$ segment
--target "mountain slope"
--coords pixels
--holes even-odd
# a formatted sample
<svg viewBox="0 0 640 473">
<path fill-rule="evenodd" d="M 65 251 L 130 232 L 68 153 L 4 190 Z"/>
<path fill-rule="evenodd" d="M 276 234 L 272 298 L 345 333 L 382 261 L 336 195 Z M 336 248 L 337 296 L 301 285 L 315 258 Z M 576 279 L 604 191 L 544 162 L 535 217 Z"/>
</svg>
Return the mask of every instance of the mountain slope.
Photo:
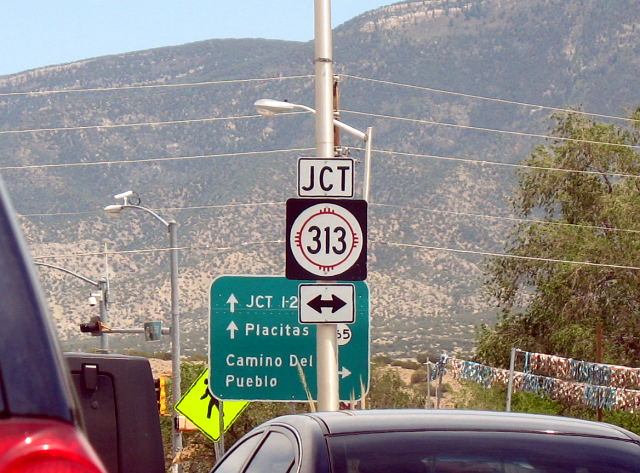
<svg viewBox="0 0 640 473">
<path fill-rule="evenodd" d="M 167 235 L 150 217 L 132 211 L 118 220 L 107 219 L 100 211 L 119 192 L 135 188 L 145 204 L 180 222 L 179 235 L 184 346 L 188 353 L 207 349 L 208 285 L 219 274 L 283 274 L 284 201 L 296 193 L 295 157 L 314 154 L 313 119 L 306 115 L 256 118 L 252 103 L 266 97 L 313 105 L 313 44 L 241 38 L 241 40 L 215 40 L 99 58 L 0 77 L 0 162 L 19 213 L 35 256 L 64 255 L 50 261 L 98 279 L 104 272 L 104 244 L 119 254 L 109 256 L 112 290 L 111 323 L 115 326 L 140 326 L 144 320 L 169 319 Z M 638 102 L 634 78 L 639 65 L 640 13 L 636 0 L 465 0 L 433 0 L 399 3 L 361 15 L 338 27 L 334 37 L 336 72 L 341 74 L 341 120 L 359 129 L 374 128 L 373 184 L 369 220 L 373 350 L 405 355 L 423 351 L 471 350 L 474 324 L 492 319 L 492 307 L 482 298 L 482 253 L 502 250 L 512 222 L 491 217 L 511 215 L 507 204 L 515 169 L 486 162 L 518 163 L 542 139 L 498 130 L 537 134 L 546 133 L 548 110 L 443 93 L 435 89 L 558 107 L 581 105 L 589 111 L 619 116 Z M 90 337 L 78 339 L 76 326 L 96 311 L 85 304 L 91 288 L 54 272 L 41 270 L 52 309 L 68 347 L 96 344 Z M 55 94 L 5 95 L 10 92 L 103 88 L 108 90 Z M 361 144 L 345 135 L 342 139 L 356 159 L 362 159 Z M 112 338 L 114 346 L 143 343 L 138 338 Z M 27 132 L 16 131 L 78 126 L 82 129 Z M 9 170 L 7 166 L 46 166 Z"/>
</svg>

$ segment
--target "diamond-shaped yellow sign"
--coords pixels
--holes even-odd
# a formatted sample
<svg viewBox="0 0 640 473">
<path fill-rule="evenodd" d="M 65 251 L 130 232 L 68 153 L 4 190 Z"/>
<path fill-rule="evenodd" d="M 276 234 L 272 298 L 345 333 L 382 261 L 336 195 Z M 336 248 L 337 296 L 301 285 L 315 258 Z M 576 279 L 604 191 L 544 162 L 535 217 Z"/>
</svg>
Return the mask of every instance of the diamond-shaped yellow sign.
<svg viewBox="0 0 640 473">
<path fill-rule="evenodd" d="M 201 432 L 214 441 L 218 441 L 221 435 L 220 430 L 220 420 L 219 418 L 220 408 L 222 404 L 224 432 L 228 429 L 247 406 L 250 403 L 246 401 L 229 401 L 221 402 L 217 398 L 213 397 L 208 388 L 209 369 L 205 369 L 194 382 L 176 405 L 175 408 L 200 430 Z"/>
</svg>

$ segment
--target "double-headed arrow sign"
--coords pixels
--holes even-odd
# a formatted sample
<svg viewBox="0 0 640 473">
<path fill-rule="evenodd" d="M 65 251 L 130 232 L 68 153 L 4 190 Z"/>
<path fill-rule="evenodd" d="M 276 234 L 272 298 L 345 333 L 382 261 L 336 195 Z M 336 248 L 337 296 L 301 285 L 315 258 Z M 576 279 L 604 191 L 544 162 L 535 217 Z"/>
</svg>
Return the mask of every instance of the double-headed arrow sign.
<svg viewBox="0 0 640 473">
<path fill-rule="evenodd" d="M 334 294 L 332 294 L 331 299 L 327 300 L 322 299 L 322 295 L 319 295 L 307 303 L 307 305 L 316 311 L 321 314 L 322 313 L 322 309 L 326 307 L 331 309 L 332 314 L 336 312 L 347 304 L 347 303 Z"/>
<path fill-rule="evenodd" d="M 299 287 L 299 298 L 300 302 L 299 311 L 299 323 L 353 323 L 355 319 L 354 301 L 355 293 L 355 289 L 353 284 L 301 284 Z"/>
</svg>

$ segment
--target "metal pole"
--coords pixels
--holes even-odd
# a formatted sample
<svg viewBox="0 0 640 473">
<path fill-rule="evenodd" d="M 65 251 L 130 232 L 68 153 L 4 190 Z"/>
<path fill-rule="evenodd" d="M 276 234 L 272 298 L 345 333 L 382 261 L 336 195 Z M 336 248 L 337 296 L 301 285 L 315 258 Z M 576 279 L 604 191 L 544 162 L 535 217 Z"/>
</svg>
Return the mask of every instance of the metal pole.
<svg viewBox="0 0 640 473">
<path fill-rule="evenodd" d="M 372 143 L 372 127 L 368 127 L 366 132 L 365 147 L 365 165 L 364 180 L 363 199 L 369 203 L 370 191 L 371 177 Z"/>
<path fill-rule="evenodd" d="M 340 129 L 335 123 L 336 120 L 340 121 L 340 83 L 339 76 L 334 75 L 333 80 L 333 86 L 332 91 L 333 103 L 332 102 L 333 109 L 333 115 L 334 121 L 333 125 L 334 139 L 334 150 L 338 151 L 341 145 L 340 133 Z M 334 156 L 339 157 L 341 156 L 341 152 L 334 152 Z"/>
<path fill-rule="evenodd" d="M 113 328 L 113 327 L 108 330 L 108 333 L 113 334 L 144 334 L 145 332 L 144 328 L 138 329 L 127 329 Z M 169 335 L 170 333 L 170 329 L 168 328 L 162 328 L 161 332 L 163 336 L 164 335 Z"/>
<path fill-rule="evenodd" d="M 511 350 L 509 372 L 508 388 L 507 395 L 506 406 L 505 411 L 510 412 L 511 410 L 511 405 L 513 389 L 514 372 L 515 366 L 515 361 L 517 350 L 514 346 Z"/>
<path fill-rule="evenodd" d="M 182 434 L 178 428 L 178 413 L 175 409 L 175 405 L 181 399 L 181 378 L 180 355 L 180 336 L 179 313 L 178 270 L 177 227 L 177 223 L 171 219 L 168 223 L 170 251 L 171 306 L 172 378 L 173 420 L 172 433 L 172 452 L 174 461 L 182 450 Z M 172 465 L 172 473 L 180 473 L 182 470 L 182 466 L 179 462 Z"/>
<path fill-rule="evenodd" d="M 603 363 L 603 325 L 602 321 L 598 321 L 596 324 L 595 357 L 596 363 Z M 597 421 L 602 422 L 603 420 L 603 410 L 601 406 L 600 390 L 598 390 L 598 396 L 597 400 L 598 402 L 598 406 L 596 410 Z"/>
<path fill-rule="evenodd" d="M 330 0 L 315 0 L 315 70 L 316 146 L 319 157 L 333 158 L 333 74 L 332 49 Z"/>
<path fill-rule="evenodd" d="M 332 158 L 334 154 L 333 115 L 333 74 L 332 51 L 331 14 L 330 0 L 314 0 L 315 56 L 316 153 L 319 158 Z M 318 411 L 336 411 L 339 407 L 339 386 L 338 373 L 336 324 L 319 324 L 317 328 L 316 343 L 318 360 L 317 361 Z"/>
<path fill-rule="evenodd" d="M 426 408 L 431 408 L 431 362 L 427 360 L 427 395 Z"/>
<path fill-rule="evenodd" d="M 100 315 L 102 323 L 108 326 L 108 284 L 106 280 L 98 280 L 98 286 L 100 290 L 100 301 L 99 305 L 100 311 Z M 107 351 L 109 350 L 108 335 L 104 331 L 101 333 L 100 342 L 101 350 Z"/>
<path fill-rule="evenodd" d="M 218 410 L 219 409 L 219 426 L 220 436 L 219 443 L 220 459 L 224 455 L 225 451 L 225 445 L 224 422 L 224 402 L 219 400 Z"/>
<path fill-rule="evenodd" d="M 438 383 L 436 389 L 436 409 L 440 409 L 440 402 L 442 393 L 442 389 L 443 371 L 441 371 L 438 377 Z"/>
<path fill-rule="evenodd" d="M 108 316 L 108 282 L 104 280 L 96 281 L 66 268 L 59 266 L 35 261 L 34 265 L 55 269 L 75 277 L 84 281 L 99 289 L 101 293 L 101 296 L 99 305 L 99 309 L 102 322 L 106 325 Z M 102 333 L 100 337 L 100 342 L 101 350 L 108 350 L 108 343 L 106 334 Z"/>
<path fill-rule="evenodd" d="M 104 289 L 101 290 L 105 303 L 105 312 L 104 316 L 108 319 L 108 308 L 110 304 L 110 296 L 109 273 L 109 268 L 107 248 L 107 244 L 108 243 L 104 242 L 104 269 L 105 273 L 104 278 Z M 104 341 L 107 346 L 108 351 L 108 341 Z M 107 337 L 103 332 L 102 337 Z M 108 325 L 106 321 L 104 323 Z"/>
</svg>

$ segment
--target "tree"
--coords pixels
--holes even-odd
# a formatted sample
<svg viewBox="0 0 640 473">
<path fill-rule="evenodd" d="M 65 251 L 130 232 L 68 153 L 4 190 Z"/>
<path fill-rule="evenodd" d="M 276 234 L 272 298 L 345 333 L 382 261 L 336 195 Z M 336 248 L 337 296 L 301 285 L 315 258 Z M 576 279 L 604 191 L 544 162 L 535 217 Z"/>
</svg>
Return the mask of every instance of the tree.
<svg viewBox="0 0 640 473">
<path fill-rule="evenodd" d="M 383 408 L 389 409 L 394 408 L 416 408 L 424 406 L 425 401 L 424 392 L 420 392 L 407 385 L 402 379 L 398 371 L 389 365 L 376 363 L 372 363 L 371 370 L 370 390 L 366 399 L 366 408 L 370 409 Z"/>
<path fill-rule="evenodd" d="M 632 365 L 640 362 L 640 254 L 640 199 L 639 108 L 632 116 L 631 125 L 606 124 L 576 111 L 552 115 L 555 126 L 552 132 L 557 139 L 534 149 L 524 163 L 529 167 L 517 173 L 518 185 L 512 201 L 513 209 L 524 220 L 517 225 L 507 244 L 508 256 L 488 259 L 485 271 L 488 292 L 500 309 L 498 323 L 493 327 L 482 326 L 478 335 L 478 358 L 489 363 L 506 366 L 511 346 L 523 349 L 589 360 L 594 358 L 595 325 L 599 322 L 604 326 L 604 361 Z"/>
</svg>

